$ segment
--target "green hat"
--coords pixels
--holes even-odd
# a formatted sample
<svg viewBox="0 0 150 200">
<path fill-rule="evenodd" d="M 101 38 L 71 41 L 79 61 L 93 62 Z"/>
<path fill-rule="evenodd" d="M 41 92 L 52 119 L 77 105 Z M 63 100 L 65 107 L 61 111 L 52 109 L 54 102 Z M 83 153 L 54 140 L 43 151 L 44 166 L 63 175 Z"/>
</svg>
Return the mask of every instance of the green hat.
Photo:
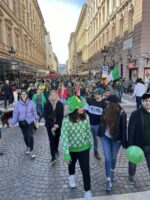
<svg viewBox="0 0 150 200">
<path fill-rule="evenodd" d="M 143 150 L 139 147 L 137 146 L 130 146 L 126 151 L 126 155 L 128 160 L 132 163 L 137 164 L 141 163 L 145 158 Z"/>
<path fill-rule="evenodd" d="M 99 94 L 99 95 L 104 93 L 104 90 L 101 88 L 95 88 L 93 91 L 94 94 Z"/>
<path fill-rule="evenodd" d="M 69 98 L 68 99 L 66 102 L 66 103 L 69 107 L 70 111 L 71 114 L 73 112 L 77 109 L 84 106 L 85 104 L 85 102 L 81 101 L 77 96 L 73 96 Z"/>
</svg>

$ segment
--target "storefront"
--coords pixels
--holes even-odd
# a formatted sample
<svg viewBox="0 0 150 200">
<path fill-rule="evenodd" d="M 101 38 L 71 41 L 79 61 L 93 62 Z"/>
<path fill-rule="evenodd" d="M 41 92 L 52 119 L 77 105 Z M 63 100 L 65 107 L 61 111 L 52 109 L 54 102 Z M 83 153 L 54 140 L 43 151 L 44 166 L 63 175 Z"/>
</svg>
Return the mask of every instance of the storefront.
<svg viewBox="0 0 150 200">
<path fill-rule="evenodd" d="M 18 83 L 22 82 L 22 80 L 34 81 L 36 80 L 37 72 L 37 68 L 39 67 L 35 66 L 31 65 L 32 64 L 25 63 L 21 61 L 15 60 L 14 59 L 12 60 L 1 58 L 0 59 L 0 81 L 3 82 L 7 79 L 11 81 L 14 81 Z"/>
<path fill-rule="evenodd" d="M 136 82 L 136 81 L 138 77 L 138 69 L 135 65 L 135 63 L 128 63 L 129 75 L 129 80 L 134 81 L 132 82 Z"/>
</svg>

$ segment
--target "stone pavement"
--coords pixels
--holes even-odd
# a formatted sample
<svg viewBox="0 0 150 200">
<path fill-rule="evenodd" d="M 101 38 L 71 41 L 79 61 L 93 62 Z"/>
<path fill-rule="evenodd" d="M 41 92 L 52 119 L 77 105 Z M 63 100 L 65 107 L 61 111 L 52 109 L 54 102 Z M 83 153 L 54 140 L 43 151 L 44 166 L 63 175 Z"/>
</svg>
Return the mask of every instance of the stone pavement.
<svg viewBox="0 0 150 200">
<path fill-rule="evenodd" d="M 78 164 L 76 170 L 77 188 L 71 190 L 68 186 L 68 176 L 67 165 L 62 158 L 62 154 L 58 157 L 56 166 L 51 166 L 50 161 L 50 156 L 49 143 L 47 133 L 45 127 L 40 127 L 34 135 L 35 143 L 35 151 L 37 155 L 36 160 L 31 160 L 29 156 L 25 155 L 25 147 L 21 132 L 18 126 L 15 128 L 2 128 L 2 135 L 1 148 L 3 151 L 4 155 L 0 157 L 0 200 L 65 200 L 81 198 L 84 196 L 83 186 L 81 173 Z M 91 152 L 90 162 L 91 164 L 91 176 L 92 192 L 94 197 L 98 197 L 103 200 L 103 196 L 120 194 L 124 194 L 150 190 L 150 178 L 147 167 L 145 162 L 137 167 L 136 180 L 135 187 L 130 185 L 127 180 L 128 174 L 128 163 L 123 150 L 121 149 L 118 156 L 116 171 L 117 181 L 114 183 L 112 191 L 110 193 L 106 193 L 103 189 L 105 181 L 104 168 L 104 156 L 101 161 L 96 160 L 93 156 L 92 149 Z M 130 112 L 134 109 L 135 105 L 131 105 L 125 101 L 129 101 L 125 99 L 122 104 L 127 112 L 129 117 Z M 101 153 L 102 156 L 102 150 L 100 145 Z"/>
<path fill-rule="evenodd" d="M 147 192 L 142 192 L 132 193 L 117 195 L 111 195 L 98 197 L 94 197 L 93 200 L 142 200 L 140 199 L 145 200 L 149 200 L 150 198 L 149 199 L 150 195 L 150 191 L 145 191 Z M 78 200 L 84 200 L 84 198 L 79 198 L 81 199 L 75 199 Z"/>
</svg>

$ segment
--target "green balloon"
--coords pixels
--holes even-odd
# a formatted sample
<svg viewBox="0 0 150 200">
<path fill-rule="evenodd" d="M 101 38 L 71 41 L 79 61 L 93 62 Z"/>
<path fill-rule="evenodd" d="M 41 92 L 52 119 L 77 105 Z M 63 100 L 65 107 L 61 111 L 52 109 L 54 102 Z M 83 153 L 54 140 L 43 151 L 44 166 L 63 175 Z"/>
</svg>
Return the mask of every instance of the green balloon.
<svg viewBox="0 0 150 200">
<path fill-rule="evenodd" d="M 138 164 L 144 161 L 145 158 L 143 150 L 139 147 L 137 146 L 131 146 L 127 148 L 126 153 L 127 158 L 131 163 Z"/>
</svg>

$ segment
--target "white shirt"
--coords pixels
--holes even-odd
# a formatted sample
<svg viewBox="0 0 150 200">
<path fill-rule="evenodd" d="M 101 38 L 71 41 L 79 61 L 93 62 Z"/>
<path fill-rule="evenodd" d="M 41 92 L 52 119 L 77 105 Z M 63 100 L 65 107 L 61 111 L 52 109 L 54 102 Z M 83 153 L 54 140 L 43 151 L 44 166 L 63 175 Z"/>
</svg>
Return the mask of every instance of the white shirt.
<svg viewBox="0 0 150 200">
<path fill-rule="evenodd" d="M 106 129 L 105 134 L 105 136 L 109 137 L 107 138 L 112 138 L 108 129 Z"/>
<path fill-rule="evenodd" d="M 145 92 L 146 92 L 146 89 L 145 85 L 141 83 L 137 83 L 135 86 L 133 96 L 142 97 Z"/>
</svg>

